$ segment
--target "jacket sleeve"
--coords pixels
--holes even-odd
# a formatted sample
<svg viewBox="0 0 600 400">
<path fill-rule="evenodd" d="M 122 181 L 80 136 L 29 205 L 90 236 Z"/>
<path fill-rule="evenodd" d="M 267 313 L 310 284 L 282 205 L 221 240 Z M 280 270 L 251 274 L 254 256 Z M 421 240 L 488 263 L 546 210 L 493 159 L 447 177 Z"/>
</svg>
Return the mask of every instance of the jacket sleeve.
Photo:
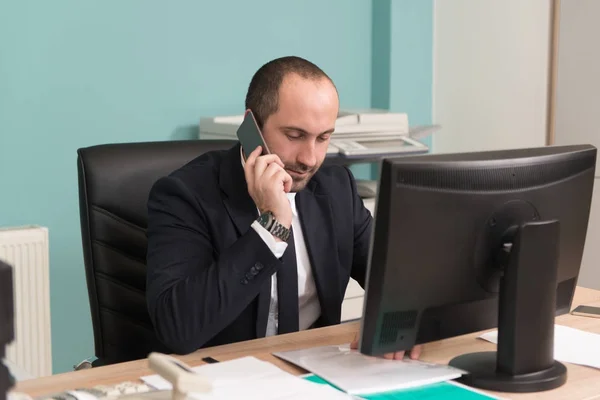
<svg viewBox="0 0 600 400">
<path fill-rule="evenodd" d="M 370 241 L 372 233 L 373 218 L 360 197 L 357 190 L 355 179 L 351 171 L 345 167 L 350 179 L 351 192 L 352 198 L 352 206 L 354 234 L 353 261 L 352 262 L 351 277 L 357 281 L 365 289 L 366 276 L 370 245 Z"/>
<path fill-rule="evenodd" d="M 247 231 L 220 254 L 216 254 L 205 212 L 186 186 L 177 177 L 165 177 L 157 181 L 151 190 L 148 202 L 148 214 L 147 287 L 146 291 L 148 310 L 158 338 L 173 351 L 180 354 L 187 354 L 201 347 L 237 318 L 259 293 L 260 289 L 276 270 L 281 263 L 256 231 L 249 226 Z"/>
</svg>

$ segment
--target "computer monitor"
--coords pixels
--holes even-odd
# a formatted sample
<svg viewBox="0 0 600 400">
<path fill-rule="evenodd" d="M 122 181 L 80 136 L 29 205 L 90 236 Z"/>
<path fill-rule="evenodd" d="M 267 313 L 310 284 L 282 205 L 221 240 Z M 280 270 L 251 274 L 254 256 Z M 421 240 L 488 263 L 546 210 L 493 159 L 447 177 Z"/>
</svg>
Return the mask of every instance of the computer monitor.
<svg viewBox="0 0 600 400">
<path fill-rule="evenodd" d="M 14 380 L 8 369 L 2 362 L 6 355 L 6 347 L 14 340 L 14 316 L 13 293 L 13 286 L 12 269 L 8 264 L 4 263 L 0 259 L 0 400 L 5 400 L 9 389 L 14 386 Z"/>
<path fill-rule="evenodd" d="M 498 352 L 465 354 L 452 360 L 450 364 L 469 372 L 461 379 L 467 384 L 486 389 L 511 392 L 525 392 L 545 390 L 560 386 L 566 381 L 566 369 L 553 356 L 554 316 L 570 311 L 579 272 L 586 237 L 595 173 L 596 149 L 588 144 L 454 154 L 425 155 L 386 159 L 382 161 L 368 269 L 359 349 L 363 354 L 374 355 L 411 349 L 414 345 L 498 327 Z"/>
</svg>

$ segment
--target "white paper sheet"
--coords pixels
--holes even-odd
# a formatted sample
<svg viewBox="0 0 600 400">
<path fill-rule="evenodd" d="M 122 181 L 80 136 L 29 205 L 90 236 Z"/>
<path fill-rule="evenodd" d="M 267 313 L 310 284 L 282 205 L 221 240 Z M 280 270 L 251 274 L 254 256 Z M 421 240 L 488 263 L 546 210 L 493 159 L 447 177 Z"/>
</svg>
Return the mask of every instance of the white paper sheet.
<svg viewBox="0 0 600 400">
<path fill-rule="evenodd" d="M 251 400 L 265 400 L 278 399 L 291 400 L 302 399 L 319 400 L 323 399 L 340 400 L 348 400 L 354 398 L 329 386 L 313 383 L 294 376 L 267 362 L 262 361 L 252 357 L 245 357 L 239 359 L 194 367 L 194 371 L 209 379 L 213 387 L 212 392 L 207 394 L 193 393 L 188 396 L 198 400 L 244 399 Z M 159 375 L 142 376 L 145 383 L 159 390 L 167 390 L 172 388 L 171 384 Z"/>
<path fill-rule="evenodd" d="M 378 393 L 425 385 L 450 380 L 460 377 L 464 371 L 445 365 L 432 364 L 414 360 L 388 360 L 378 357 L 365 356 L 356 350 L 351 350 L 348 345 L 343 346 L 326 346 L 294 351 L 274 353 L 274 355 L 297 365 L 312 372 L 350 394 L 356 395 Z"/>
<path fill-rule="evenodd" d="M 554 346 L 554 358 L 559 361 L 588 366 L 600 369 L 600 335 L 560 325 L 555 325 Z M 480 335 L 480 338 L 488 341 L 497 344 L 497 330 Z"/>
</svg>

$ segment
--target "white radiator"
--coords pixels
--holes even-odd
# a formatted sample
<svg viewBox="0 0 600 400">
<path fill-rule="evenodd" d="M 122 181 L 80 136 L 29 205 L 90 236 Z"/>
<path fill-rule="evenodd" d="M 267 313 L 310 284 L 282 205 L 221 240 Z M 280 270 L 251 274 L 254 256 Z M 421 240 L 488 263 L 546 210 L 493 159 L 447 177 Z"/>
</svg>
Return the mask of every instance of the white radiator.
<svg viewBox="0 0 600 400">
<path fill-rule="evenodd" d="M 34 226 L 0 229 L 0 258 L 12 266 L 13 270 L 15 317 L 15 339 L 7 348 L 6 359 L 33 377 L 52 375 L 49 283 L 49 245 L 47 228 Z"/>
</svg>

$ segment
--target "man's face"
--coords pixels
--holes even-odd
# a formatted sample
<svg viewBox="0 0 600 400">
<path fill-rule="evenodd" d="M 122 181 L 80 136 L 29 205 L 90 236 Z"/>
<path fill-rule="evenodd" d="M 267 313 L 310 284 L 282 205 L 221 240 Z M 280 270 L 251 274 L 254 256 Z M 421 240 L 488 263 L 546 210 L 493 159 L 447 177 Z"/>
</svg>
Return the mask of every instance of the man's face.
<svg viewBox="0 0 600 400">
<path fill-rule="evenodd" d="M 279 156 L 293 180 L 292 191 L 296 192 L 303 189 L 322 164 L 325 158 L 331 134 L 333 133 L 338 112 L 339 104 L 337 91 L 330 81 L 324 78 L 316 80 L 303 78 L 295 74 L 290 74 L 284 78 L 279 91 L 278 108 L 277 112 L 269 116 L 264 123 L 262 131 L 265 141 L 271 152 Z"/>
</svg>

